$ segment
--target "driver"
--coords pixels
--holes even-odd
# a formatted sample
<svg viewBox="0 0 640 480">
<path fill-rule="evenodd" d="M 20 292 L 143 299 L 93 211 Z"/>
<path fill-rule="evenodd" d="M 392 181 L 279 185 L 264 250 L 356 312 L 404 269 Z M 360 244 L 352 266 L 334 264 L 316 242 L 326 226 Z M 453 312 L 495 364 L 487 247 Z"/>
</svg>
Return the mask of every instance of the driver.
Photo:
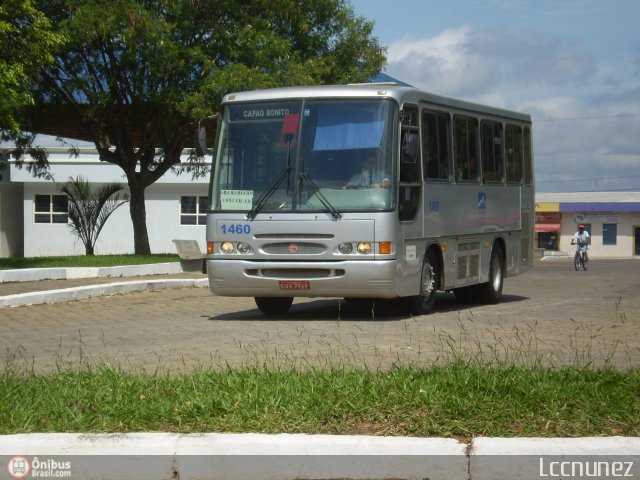
<svg viewBox="0 0 640 480">
<path fill-rule="evenodd" d="M 374 188 L 389 187 L 389 181 L 384 172 L 376 168 L 376 157 L 368 157 L 362 164 L 361 171 L 353 175 L 351 178 L 343 188 Z"/>
</svg>

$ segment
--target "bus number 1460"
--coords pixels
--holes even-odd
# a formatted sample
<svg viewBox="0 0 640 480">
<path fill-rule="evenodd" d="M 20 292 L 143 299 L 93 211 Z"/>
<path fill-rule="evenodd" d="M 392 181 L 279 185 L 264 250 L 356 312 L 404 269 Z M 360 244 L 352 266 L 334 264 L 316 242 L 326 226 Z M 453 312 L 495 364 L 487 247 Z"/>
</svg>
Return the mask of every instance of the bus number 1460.
<svg viewBox="0 0 640 480">
<path fill-rule="evenodd" d="M 220 228 L 221 228 L 223 234 L 251 234 L 251 226 L 248 224 L 222 224 Z"/>
</svg>

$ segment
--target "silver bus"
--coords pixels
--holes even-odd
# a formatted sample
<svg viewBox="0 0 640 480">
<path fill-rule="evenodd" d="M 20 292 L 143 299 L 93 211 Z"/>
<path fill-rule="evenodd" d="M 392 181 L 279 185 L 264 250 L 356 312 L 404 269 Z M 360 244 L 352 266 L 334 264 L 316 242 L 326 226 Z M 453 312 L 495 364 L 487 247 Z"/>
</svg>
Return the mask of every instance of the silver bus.
<svg viewBox="0 0 640 480">
<path fill-rule="evenodd" d="M 504 278 L 522 272 L 532 261 L 534 214 L 534 186 L 530 115 L 452 99 L 393 84 L 360 84 L 356 85 L 285 88 L 228 94 L 223 98 L 213 156 L 206 230 L 208 275 L 212 294 L 224 296 L 252 296 L 261 312 L 273 316 L 286 313 L 295 297 L 342 297 L 346 299 L 400 299 L 413 315 L 427 313 L 433 309 L 437 291 L 453 291 L 458 299 L 497 303 L 502 295 Z"/>
</svg>

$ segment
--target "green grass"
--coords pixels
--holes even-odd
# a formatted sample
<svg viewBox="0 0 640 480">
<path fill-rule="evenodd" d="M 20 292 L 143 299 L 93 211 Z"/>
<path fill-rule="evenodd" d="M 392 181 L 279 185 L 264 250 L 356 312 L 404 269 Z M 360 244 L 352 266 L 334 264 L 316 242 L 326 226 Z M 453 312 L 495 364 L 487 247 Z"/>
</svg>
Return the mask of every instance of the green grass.
<svg viewBox="0 0 640 480">
<path fill-rule="evenodd" d="M 13 269 L 36 268 L 69 267 L 105 267 L 127 265 L 133 265 L 168 262 L 176 262 L 180 260 L 177 254 L 166 254 L 138 255 L 120 255 L 70 256 L 42 257 L 18 257 L 0 258 L 0 270 Z"/>
<path fill-rule="evenodd" d="M 489 366 L 459 361 L 427 368 L 399 367 L 386 371 L 359 370 L 346 368 L 311 369 L 307 371 L 249 367 L 218 370 L 199 370 L 187 375 L 131 373 L 107 365 L 62 370 L 54 374 L 19 372 L 8 366 L 0 373 L 0 434 L 36 432 L 129 432 L 133 431 L 309 433 L 466 437 L 477 436 L 640 436 L 640 370 L 587 369 L 565 368 L 551 369 L 508 366 Z"/>
</svg>

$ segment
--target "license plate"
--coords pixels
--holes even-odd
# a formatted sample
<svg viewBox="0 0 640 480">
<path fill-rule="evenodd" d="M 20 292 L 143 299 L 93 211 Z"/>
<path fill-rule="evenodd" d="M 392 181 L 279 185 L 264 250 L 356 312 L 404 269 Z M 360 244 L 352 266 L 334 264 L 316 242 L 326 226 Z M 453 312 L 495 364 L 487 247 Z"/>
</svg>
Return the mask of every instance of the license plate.
<svg viewBox="0 0 640 480">
<path fill-rule="evenodd" d="M 310 282 L 306 280 L 298 280 L 294 281 L 290 280 L 280 280 L 279 285 L 281 290 L 310 290 Z"/>
</svg>

